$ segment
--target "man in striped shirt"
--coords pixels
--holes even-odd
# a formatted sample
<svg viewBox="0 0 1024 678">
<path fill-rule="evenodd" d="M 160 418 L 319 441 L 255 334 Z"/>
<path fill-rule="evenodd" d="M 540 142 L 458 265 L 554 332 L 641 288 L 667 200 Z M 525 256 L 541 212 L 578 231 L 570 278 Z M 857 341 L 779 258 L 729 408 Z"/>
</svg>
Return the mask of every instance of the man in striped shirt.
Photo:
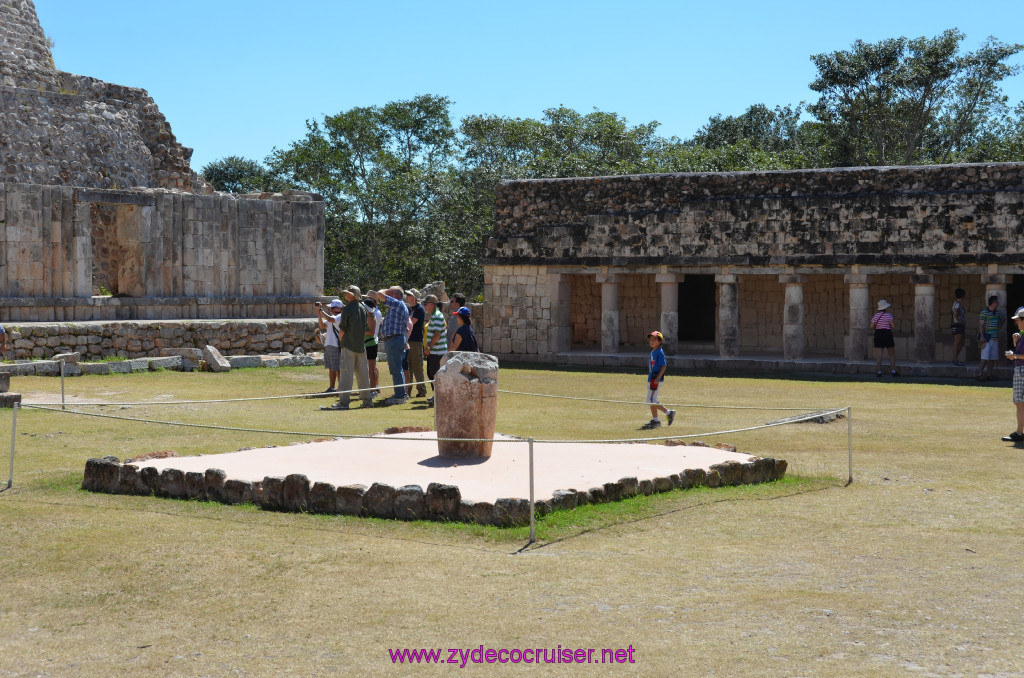
<svg viewBox="0 0 1024 678">
<path fill-rule="evenodd" d="M 988 298 L 988 306 L 979 315 L 979 342 L 981 350 L 978 380 L 994 380 L 993 370 L 999 358 L 998 342 L 1000 327 L 1003 323 L 1003 314 L 998 310 L 999 300 L 998 296 L 993 295 Z"/>
<path fill-rule="evenodd" d="M 424 298 L 424 306 L 428 319 L 424 339 L 424 351 L 427 361 L 427 378 L 432 381 L 438 370 L 443 356 L 447 353 L 448 344 L 445 317 L 438 307 L 438 298 L 432 294 Z M 429 406 L 434 406 L 434 396 L 427 400 Z"/>
</svg>

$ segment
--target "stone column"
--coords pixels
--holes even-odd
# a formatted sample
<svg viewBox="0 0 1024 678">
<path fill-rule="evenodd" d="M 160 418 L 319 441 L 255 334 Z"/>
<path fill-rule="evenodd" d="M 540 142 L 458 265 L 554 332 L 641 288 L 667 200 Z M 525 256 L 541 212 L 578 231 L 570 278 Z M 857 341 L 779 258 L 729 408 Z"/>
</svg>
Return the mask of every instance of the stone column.
<svg viewBox="0 0 1024 678">
<path fill-rule="evenodd" d="M 617 353 L 619 349 L 619 324 L 618 293 L 619 277 L 615 274 L 597 274 L 597 282 L 601 284 L 602 303 L 601 322 L 601 351 L 606 354 Z"/>
<path fill-rule="evenodd" d="M 664 343 L 663 348 L 666 354 L 675 354 L 678 350 L 679 323 L 678 306 L 678 284 L 682 281 L 682 276 L 672 273 L 661 273 L 656 275 L 655 282 L 660 286 L 661 305 L 660 330 L 664 336 Z"/>
<path fill-rule="evenodd" d="M 804 321 L 803 278 L 799 275 L 785 274 L 779 276 L 779 282 L 785 284 L 785 302 L 783 316 L 783 355 L 786 360 L 798 360 L 803 358 L 804 352 Z"/>
<path fill-rule="evenodd" d="M 935 358 L 935 289 L 933 276 L 926 274 L 913 274 L 911 279 L 915 292 L 914 319 L 914 353 L 913 358 L 918 362 L 933 362 Z"/>
<path fill-rule="evenodd" d="M 981 280 L 985 285 L 985 296 L 984 303 L 986 307 L 989 296 L 995 295 L 999 300 L 999 310 L 1004 314 L 1004 318 L 1008 319 L 1010 315 L 1013 315 L 1016 309 L 1008 309 L 1006 305 L 1007 301 L 1006 291 L 1009 275 L 984 275 Z M 966 327 L 968 337 L 977 336 L 978 319 L 976 313 L 973 318 L 969 314 Z M 999 331 L 999 343 L 1000 355 L 1006 350 L 1006 331 Z"/>
<path fill-rule="evenodd" d="M 715 278 L 719 290 L 718 329 L 717 338 L 720 356 L 724 358 L 738 357 L 739 353 L 738 283 L 736 275 L 730 275 L 718 274 Z"/>
<path fill-rule="evenodd" d="M 549 344 L 553 353 L 565 353 L 570 351 L 571 347 L 571 284 L 569 276 L 565 274 L 549 274 L 549 288 L 552 292 L 552 323 Z"/>
<path fill-rule="evenodd" d="M 852 273 L 844 275 L 844 280 L 849 287 L 849 339 L 846 359 L 860 361 L 868 358 L 868 344 L 870 320 L 872 315 L 869 294 L 867 274 Z"/>
</svg>

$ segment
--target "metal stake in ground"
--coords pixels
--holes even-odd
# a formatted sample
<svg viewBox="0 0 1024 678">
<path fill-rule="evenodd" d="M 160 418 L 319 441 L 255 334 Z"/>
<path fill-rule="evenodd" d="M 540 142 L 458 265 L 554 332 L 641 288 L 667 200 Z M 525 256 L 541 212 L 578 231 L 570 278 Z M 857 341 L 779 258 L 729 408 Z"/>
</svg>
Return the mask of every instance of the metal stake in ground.
<svg viewBox="0 0 1024 678">
<path fill-rule="evenodd" d="M 16 436 L 16 423 L 19 406 L 19 402 L 14 402 L 12 406 L 12 428 L 11 449 L 10 458 L 9 477 L 6 489 L 11 489 L 13 482 L 13 476 L 14 460 Z"/>
<path fill-rule="evenodd" d="M 531 436 L 528 440 L 529 454 L 529 482 L 530 504 L 530 532 L 529 543 L 533 543 L 536 541 L 535 536 L 535 505 L 534 482 L 534 440 Z"/>
</svg>

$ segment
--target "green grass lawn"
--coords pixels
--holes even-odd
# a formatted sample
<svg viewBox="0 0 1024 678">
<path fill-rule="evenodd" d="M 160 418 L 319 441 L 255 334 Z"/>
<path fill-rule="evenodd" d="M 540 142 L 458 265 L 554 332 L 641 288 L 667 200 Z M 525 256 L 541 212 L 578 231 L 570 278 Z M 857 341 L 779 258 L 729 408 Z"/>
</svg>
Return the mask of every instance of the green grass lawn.
<svg viewBox="0 0 1024 678">
<path fill-rule="evenodd" d="M 847 423 L 799 424 L 702 439 L 733 444 L 742 452 L 788 459 L 787 480 L 762 486 L 681 491 L 551 514 L 538 521 L 538 543 L 526 548 L 526 530 L 269 513 L 252 507 L 85 493 L 79 489 L 86 458 L 111 454 L 123 458 L 165 448 L 184 454 L 221 452 L 332 435 L 372 433 L 394 424 L 431 425 L 433 411 L 418 404 L 343 413 L 318 410 L 327 400 L 302 399 L 161 406 L 114 405 L 81 409 L 132 418 L 307 432 L 299 436 L 168 426 L 26 409 L 19 411 L 14 489 L 0 493 L 0 675 L 363 675 L 394 671 L 388 648 L 511 647 L 635 648 L 636 665 L 589 666 L 586 672 L 655 675 L 777 675 L 1012 674 L 1024 671 L 1019 624 L 1024 598 L 1020 450 L 998 440 L 1014 426 L 1009 387 L 738 378 L 669 375 L 662 400 L 683 404 L 676 425 L 653 434 L 686 434 L 749 427 L 795 412 L 707 407 L 853 408 L 855 482 L 847 488 Z M 327 381 L 322 368 L 234 370 L 228 374 L 162 372 L 67 379 L 68 401 L 128 402 L 279 395 L 323 390 Z M 563 439 L 637 437 L 648 414 L 644 405 L 551 399 L 501 393 L 497 430 L 521 436 Z M 638 402 L 645 386 L 642 375 L 556 369 L 502 368 L 500 389 Z M 60 381 L 51 377 L 14 377 L 11 386 L 29 401 L 59 400 Z M 0 413 L 0 441 L 10 440 L 10 416 Z M 469 673 L 493 673 L 493 666 L 469 664 Z M 556 665 L 528 667 L 548 674 L 567 670 Z"/>
</svg>

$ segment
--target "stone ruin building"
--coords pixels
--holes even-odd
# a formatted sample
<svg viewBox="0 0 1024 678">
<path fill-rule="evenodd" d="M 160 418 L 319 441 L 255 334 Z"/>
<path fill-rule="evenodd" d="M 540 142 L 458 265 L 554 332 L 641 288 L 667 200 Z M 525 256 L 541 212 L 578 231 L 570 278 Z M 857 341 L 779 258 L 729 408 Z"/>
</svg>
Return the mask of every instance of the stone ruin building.
<svg viewBox="0 0 1024 678">
<path fill-rule="evenodd" d="M 188 165 L 192 151 L 180 144 L 148 92 L 57 70 L 31 0 L 0 0 L 0 322 L 145 319 L 310 317 L 311 302 L 323 289 L 324 205 L 319 197 L 298 192 L 242 196 L 214 193 Z"/>
<path fill-rule="evenodd" d="M 874 371 L 874 364 L 855 365 L 873 354 L 869 322 L 880 298 L 893 303 L 898 360 L 941 365 L 920 366 L 921 373 L 964 372 L 950 366 L 951 308 L 955 288 L 967 290 L 968 359 L 977 358 L 976 318 L 992 294 L 1011 315 L 1024 299 L 1024 163 L 699 174 L 678 174 L 512 181 L 498 186 L 496 222 L 485 253 L 485 302 L 488 320 L 482 347 L 504 358 L 550 362 L 612 365 L 637 363 L 647 358 L 647 332 L 660 328 L 676 364 L 733 368 L 800 369 L 818 361 L 814 369 L 838 372 Z"/>
</svg>

